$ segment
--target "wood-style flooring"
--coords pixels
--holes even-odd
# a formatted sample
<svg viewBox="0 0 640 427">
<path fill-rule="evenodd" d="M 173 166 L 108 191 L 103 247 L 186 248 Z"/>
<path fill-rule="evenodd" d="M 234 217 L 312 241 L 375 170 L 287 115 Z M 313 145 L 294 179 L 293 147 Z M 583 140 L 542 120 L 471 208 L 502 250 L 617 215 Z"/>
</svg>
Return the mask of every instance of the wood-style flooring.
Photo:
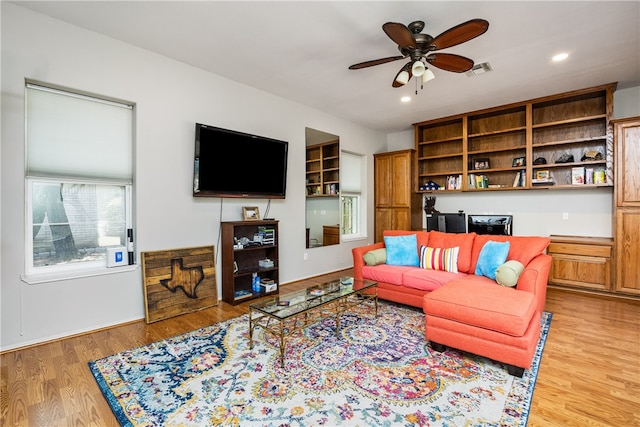
<svg viewBox="0 0 640 427">
<path fill-rule="evenodd" d="M 546 309 L 554 314 L 542 360 L 529 418 L 529 426 L 640 426 L 640 301 L 611 298 L 549 288 Z M 117 422 L 88 368 L 89 361 L 247 313 L 248 301 L 235 307 L 221 302 L 218 306 L 147 325 L 143 320 L 107 329 L 1 354 L 0 377 L 0 426 L 78 426 L 118 426 Z M 349 274 L 349 270 L 286 285 L 288 289 L 300 288 L 314 282 L 321 282 Z"/>
</svg>

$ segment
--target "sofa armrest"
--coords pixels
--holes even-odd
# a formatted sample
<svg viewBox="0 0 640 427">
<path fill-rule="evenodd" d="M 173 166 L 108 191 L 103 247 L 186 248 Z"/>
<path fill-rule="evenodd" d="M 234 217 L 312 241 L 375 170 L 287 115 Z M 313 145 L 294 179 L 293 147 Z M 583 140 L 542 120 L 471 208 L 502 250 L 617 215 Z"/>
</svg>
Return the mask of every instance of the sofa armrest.
<svg viewBox="0 0 640 427">
<path fill-rule="evenodd" d="M 532 259 L 521 274 L 516 288 L 519 290 L 526 291 L 534 294 L 536 301 L 536 310 L 543 313 L 546 301 L 546 294 L 548 279 L 552 261 L 552 257 L 546 254 L 539 254 L 533 259 Z"/>
<path fill-rule="evenodd" d="M 357 247 L 352 249 L 353 259 L 354 264 L 353 268 L 354 272 L 354 279 L 362 279 L 362 269 L 365 264 L 363 258 L 366 253 L 372 250 L 383 248 L 385 247 L 384 242 L 378 242 L 367 246 Z"/>
</svg>

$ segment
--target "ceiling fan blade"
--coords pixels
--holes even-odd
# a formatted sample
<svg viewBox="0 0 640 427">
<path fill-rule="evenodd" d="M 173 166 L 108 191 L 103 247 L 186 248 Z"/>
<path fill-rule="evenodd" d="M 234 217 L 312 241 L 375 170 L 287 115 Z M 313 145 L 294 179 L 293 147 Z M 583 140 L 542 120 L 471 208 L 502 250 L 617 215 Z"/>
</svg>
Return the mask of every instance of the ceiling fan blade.
<svg viewBox="0 0 640 427">
<path fill-rule="evenodd" d="M 489 26 L 488 20 L 480 19 L 472 19 L 449 29 L 439 35 L 432 40 L 430 44 L 433 48 L 432 50 L 438 50 L 454 46 L 470 40 L 485 33 Z"/>
<path fill-rule="evenodd" d="M 432 65 L 441 69 L 448 71 L 460 73 L 470 70 L 474 65 L 474 61 L 468 58 L 459 55 L 443 53 L 435 53 L 426 57 L 426 60 Z"/>
<path fill-rule="evenodd" d="M 394 78 L 393 82 L 392 83 L 392 87 L 396 88 L 404 86 L 406 83 L 402 83 L 397 81 L 399 75 L 405 70 L 408 74 L 407 82 L 413 77 L 412 72 L 411 66 L 412 62 L 410 61 L 401 68 Z"/>
<path fill-rule="evenodd" d="M 404 58 L 404 56 L 395 56 L 391 57 L 383 58 L 380 59 L 367 61 L 355 64 L 348 67 L 349 69 L 353 70 L 365 68 L 390 62 Z"/>
<path fill-rule="evenodd" d="M 390 38 L 402 49 L 414 49 L 416 44 L 413 35 L 409 29 L 404 25 L 399 23 L 388 22 L 382 25 L 383 30 L 387 35 Z"/>
</svg>

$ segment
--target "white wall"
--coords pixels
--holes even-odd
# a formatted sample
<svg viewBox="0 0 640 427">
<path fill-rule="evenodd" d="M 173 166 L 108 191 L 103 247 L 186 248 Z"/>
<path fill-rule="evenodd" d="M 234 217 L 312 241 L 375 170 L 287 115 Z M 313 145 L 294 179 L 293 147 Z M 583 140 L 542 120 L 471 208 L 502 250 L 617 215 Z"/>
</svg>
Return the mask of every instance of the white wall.
<svg viewBox="0 0 640 427">
<path fill-rule="evenodd" d="M 94 33 L 30 11 L 10 3 L 2 2 L 2 78 L 1 213 L 1 304 L 0 349 L 4 350 L 144 317 L 144 303 L 140 267 L 136 271 L 33 285 L 22 282 L 24 258 L 24 79 L 28 78 L 134 102 L 136 106 L 135 216 L 137 252 L 157 250 L 215 244 L 219 248 L 219 220 L 240 220 L 242 205 L 257 206 L 264 212 L 267 200 L 194 199 L 191 193 L 194 126 L 198 122 L 290 141 L 287 199 L 272 201 L 270 215 L 280 220 L 280 280 L 284 283 L 352 266 L 351 248 L 364 243 L 359 241 L 309 251 L 308 260 L 303 262 L 305 247 L 305 126 L 340 135 L 341 149 L 368 155 L 368 186 L 373 187 L 372 152 L 386 151 L 386 136 L 315 110 Z M 373 199 L 366 200 L 369 208 L 369 235 L 373 235 Z"/>
</svg>

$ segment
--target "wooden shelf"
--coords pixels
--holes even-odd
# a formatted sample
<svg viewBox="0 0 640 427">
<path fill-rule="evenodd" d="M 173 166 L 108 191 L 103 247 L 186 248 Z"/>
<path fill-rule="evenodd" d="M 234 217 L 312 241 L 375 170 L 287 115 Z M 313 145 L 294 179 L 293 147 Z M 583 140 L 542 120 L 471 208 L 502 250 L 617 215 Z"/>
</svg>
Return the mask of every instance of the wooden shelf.
<svg viewBox="0 0 640 427">
<path fill-rule="evenodd" d="M 339 143 L 337 140 L 306 147 L 306 154 L 307 161 L 306 166 L 306 194 L 308 198 L 319 197 L 335 197 L 339 195 Z"/>
<path fill-rule="evenodd" d="M 222 295 L 225 302 L 234 305 L 247 300 L 278 293 L 279 283 L 278 230 L 278 221 L 270 220 L 254 220 L 250 221 L 238 221 L 222 222 L 221 250 L 222 254 Z M 253 236 L 258 233 L 260 228 L 273 230 L 275 244 L 248 246 L 241 249 L 234 249 L 234 241 L 243 237 L 253 240 Z M 272 279 L 277 285 L 275 291 L 267 292 L 253 292 L 252 287 L 252 277 L 255 272 L 262 278 Z M 274 262 L 274 266 L 264 268 L 259 266 L 259 261 L 268 258 Z"/>
<path fill-rule="evenodd" d="M 446 186 L 448 175 L 462 175 L 461 189 L 437 191 L 495 191 L 551 188 L 556 189 L 583 189 L 613 186 L 613 130 L 610 123 L 613 105 L 613 93 L 617 84 L 612 83 L 599 86 L 478 111 L 414 124 L 417 180 L 415 190 L 420 193 L 429 193 L 433 191 L 419 189 L 431 180 L 442 188 Z M 584 167 L 597 172 L 604 171 L 605 183 L 593 184 L 572 184 L 571 173 L 575 167 Z M 531 181 L 539 170 L 549 170 L 556 185 L 532 185 Z M 474 188 L 468 179 L 471 174 L 486 176 L 492 188 Z M 579 161 L 586 151 L 599 151 L 604 159 L 595 161 Z M 515 173 L 525 170 L 527 180 L 524 186 L 513 187 Z M 574 156 L 574 163 L 554 163 L 565 154 Z M 490 167 L 484 169 L 475 169 L 477 161 L 488 162 Z M 534 160 L 541 157 L 546 159 L 546 164 L 533 164 Z M 522 158 L 524 163 L 514 167 L 517 158 Z"/>
</svg>

